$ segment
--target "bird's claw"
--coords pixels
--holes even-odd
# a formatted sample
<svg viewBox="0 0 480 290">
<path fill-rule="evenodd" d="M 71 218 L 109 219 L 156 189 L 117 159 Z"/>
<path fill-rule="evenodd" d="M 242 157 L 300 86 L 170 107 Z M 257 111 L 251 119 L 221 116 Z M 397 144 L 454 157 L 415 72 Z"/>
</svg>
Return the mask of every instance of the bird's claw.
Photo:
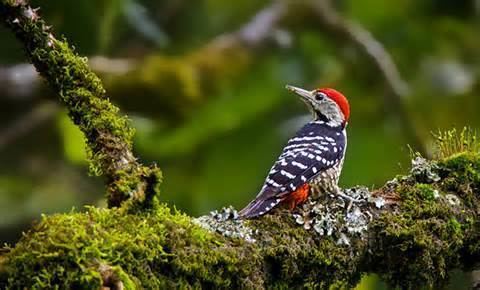
<svg viewBox="0 0 480 290">
<path fill-rule="evenodd" d="M 343 192 L 340 191 L 336 193 L 341 197 L 349 201 L 347 208 L 347 211 L 349 211 L 354 203 L 362 202 L 360 201 L 362 200 L 356 199 L 350 196 L 343 193 Z"/>
</svg>

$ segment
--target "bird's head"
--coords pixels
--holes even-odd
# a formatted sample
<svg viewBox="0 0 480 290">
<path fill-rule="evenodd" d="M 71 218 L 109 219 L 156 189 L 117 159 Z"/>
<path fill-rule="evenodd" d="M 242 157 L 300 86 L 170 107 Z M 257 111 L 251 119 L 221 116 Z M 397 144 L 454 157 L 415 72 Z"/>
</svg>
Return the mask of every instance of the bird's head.
<svg viewBox="0 0 480 290">
<path fill-rule="evenodd" d="M 302 100 L 306 103 L 316 120 L 321 120 L 329 123 L 334 126 L 346 126 L 350 116 L 350 109 L 348 101 L 342 93 L 330 88 L 321 88 L 310 91 L 292 86 L 287 85 L 286 88 L 300 96 Z"/>
</svg>

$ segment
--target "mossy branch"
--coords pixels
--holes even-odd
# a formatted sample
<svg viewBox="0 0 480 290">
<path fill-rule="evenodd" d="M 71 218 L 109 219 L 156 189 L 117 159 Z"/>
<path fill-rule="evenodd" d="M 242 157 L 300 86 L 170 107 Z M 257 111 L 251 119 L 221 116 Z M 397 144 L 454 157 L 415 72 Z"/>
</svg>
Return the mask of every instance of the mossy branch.
<svg viewBox="0 0 480 290">
<path fill-rule="evenodd" d="M 66 106 L 70 116 L 74 123 L 79 126 L 86 138 L 91 171 L 94 175 L 102 175 L 106 177 L 107 181 L 108 202 L 110 206 L 118 206 L 124 201 L 130 199 L 143 207 L 150 207 L 154 197 L 158 192 L 158 185 L 162 179 L 161 171 L 155 166 L 146 167 L 138 163 L 132 152 L 132 141 L 134 130 L 125 116 L 121 116 L 117 107 L 111 104 L 99 78 L 89 69 L 85 58 L 78 56 L 65 40 L 60 40 L 54 37 L 49 26 L 39 17 L 37 9 L 33 9 L 24 0 L 1 0 L 0 5 L 0 17 L 2 22 L 13 31 L 25 48 L 26 54 L 39 73 L 44 77 Z"/>
<path fill-rule="evenodd" d="M 197 219 L 169 210 L 165 205 L 153 210 L 132 216 L 119 209 L 87 208 L 86 212 L 74 212 L 45 217 L 12 249 L 5 249 L 6 253 L 0 258 L 0 287 L 11 289 L 23 288 L 98 289 L 102 286 L 117 289 L 222 288 L 257 288 L 317 287 L 325 289 L 354 286 L 365 272 L 379 273 L 390 285 L 417 289 L 423 285 L 436 287 L 445 283 L 451 270 L 460 268 L 468 269 L 478 263 L 480 256 L 480 153 L 464 152 L 436 162 L 416 158 L 410 175 L 399 176 L 371 194 L 363 188 L 345 190 L 351 194 L 360 193 L 362 202 L 339 207 L 339 197 L 326 197 L 308 204 L 293 217 L 290 212 L 282 210 L 255 220 L 243 221 L 236 219 L 234 210 L 227 210 Z"/>
</svg>

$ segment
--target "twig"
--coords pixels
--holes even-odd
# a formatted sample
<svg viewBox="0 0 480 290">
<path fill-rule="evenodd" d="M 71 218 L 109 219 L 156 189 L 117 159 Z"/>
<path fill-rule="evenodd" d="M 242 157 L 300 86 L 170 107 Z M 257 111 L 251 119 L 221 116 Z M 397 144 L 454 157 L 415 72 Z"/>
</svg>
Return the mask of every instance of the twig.
<svg viewBox="0 0 480 290">
<path fill-rule="evenodd" d="M 59 106 L 55 103 L 51 101 L 46 101 L 36 106 L 30 111 L 16 119 L 4 129 L 5 130 L 0 131 L 0 150 L 4 148 L 26 134 L 53 117 L 59 110 Z"/>
<path fill-rule="evenodd" d="M 352 44 L 373 64 L 385 81 L 386 86 L 389 92 L 385 95 L 390 102 L 391 108 L 402 123 L 405 134 L 413 144 L 412 144 L 419 152 L 425 156 L 429 155 L 418 129 L 414 124 L 408 113 L 405 102 L 405 98 L 409 93 L 409 88 L 406 82 L 402 78 L 397 67 L 392 58 L 381 43 L 373 37 L 370 32 L 358 24 L 342 18 L 332 6 L 330 0 L 311 0 L 311 2 L 317 17 L 323 26 L 336 36 Z"/>
<path fill-rule="evenodd" d="M 376 68 L 384 78 L 388 86 L 397 97 L 403 97 L 409 94 L 409 88 L 406 82 L 402 79 L 398 70 L 392 58 L 380 42 L 376 40 L 370 32 L 358 24 L 342 18 L 332 6 L 330 0 L 317 0 L 313 2 L 318 16 L 325 26 L 337 34 L 345 38 L 354 45 L 370 60 L 374 63 Z"/>
<path fill-rule="evenodd" d="M 110 103 L 100 80 L 89 68 L 85 59 L 77 55 L 66 41 L 56 39 L 50 29 L 40 17 L 37 10 L 30 7 L 25 0 L 1 0 L 0 5 L 0 21 L 13 32 L 19 41 L 24 45 L 27 56 L 40 74 L 59 95 L 69 112 L 70 117 L 86 136 L 91 172 L 98 175 L 105 175 L 107 182 L 108 201 L 110 206 L 119 206 L 125 201 L 131 199 L 135 205 L 142 207 L 151 207 L 159 191 L 158 186 L 161 180 L 161 171 L 155 166 L 145 167 L 138 163 L 132 152 L 132 140 L 134 131 L 126 117 L 118 114 L 119 109 Z"/>
<path fill-rule="evenodd" d="M 260 46 L 267 41 L 272 37 L 273 33 L 277 28 L 278 24 L 286 14 L 286 5 L 284 1 L 274 1 L 271 5 L 266 7 L 255 15 L 250 22 L 246 23 L 236 34 L 240 41 L 245 44 L 251 47 L 256 47 Z"/>
<path fill-rule="evenodd" d="M 258 12 L 250 21 L 245 24 L 238 30 L 220 35 L 211 40 L 205 48 L 215 47 L 218 48 L 230 48 L 236 46 L 243 45 L 252 49 L 260 47 L 267 42 L 272 39 L 273 32 L 277 29 L 277 26 L 281 19 L 285 16 L 286 10 L 286 5 L 285 1 L 273 1 L 272 5 L 267 6 Z"/>
</svg>

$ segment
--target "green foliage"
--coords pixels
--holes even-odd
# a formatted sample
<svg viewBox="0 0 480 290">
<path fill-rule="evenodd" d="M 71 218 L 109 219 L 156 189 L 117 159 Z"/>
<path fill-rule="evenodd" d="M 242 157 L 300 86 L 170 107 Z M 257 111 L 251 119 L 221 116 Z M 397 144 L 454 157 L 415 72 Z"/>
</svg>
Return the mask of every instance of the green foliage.
<svg viewBox="0 0 480 290">
<path fill-rule="evenodd" d="M 263 83 L 255 83 L 248 86 L 243 86 L 243 91 L 235 96 L 231 96 L 228 92 L 223 94 L 202 106 L 197 110 L 188 115 L 185 121 L 179 126 L 174 127 L 169 130 L 158 130 L 153 136 L 151 135 L 144 139 L 139 139 L 139 146 L 147 153 L 154 156 L 160 157 L 164 156 L 173 157 L 180 155 L 192 154 L 196 148 L 212 139 L 212 137 L 220 135 L 234 130 L 238 130 L 241 126 L 245 126 L 281 103 L 283 96 L 287 94 L 286 90 L 281 86 L 275 89 L 271 89 L 276 82 L 275 75 L 270 70 L 272 66 L 275 66 L 275 60 L 262 60 L 261 65 L 257 65 L 257 71 L 255 75 L 263 79 Z M 179 92 L 180 95 L 186 95 L 185 93 Z M 198 92 L 198 90 L 192 90 L 192 92 Z M 295 99 L 290 99 L 294 103 Z"/>
</svg>

